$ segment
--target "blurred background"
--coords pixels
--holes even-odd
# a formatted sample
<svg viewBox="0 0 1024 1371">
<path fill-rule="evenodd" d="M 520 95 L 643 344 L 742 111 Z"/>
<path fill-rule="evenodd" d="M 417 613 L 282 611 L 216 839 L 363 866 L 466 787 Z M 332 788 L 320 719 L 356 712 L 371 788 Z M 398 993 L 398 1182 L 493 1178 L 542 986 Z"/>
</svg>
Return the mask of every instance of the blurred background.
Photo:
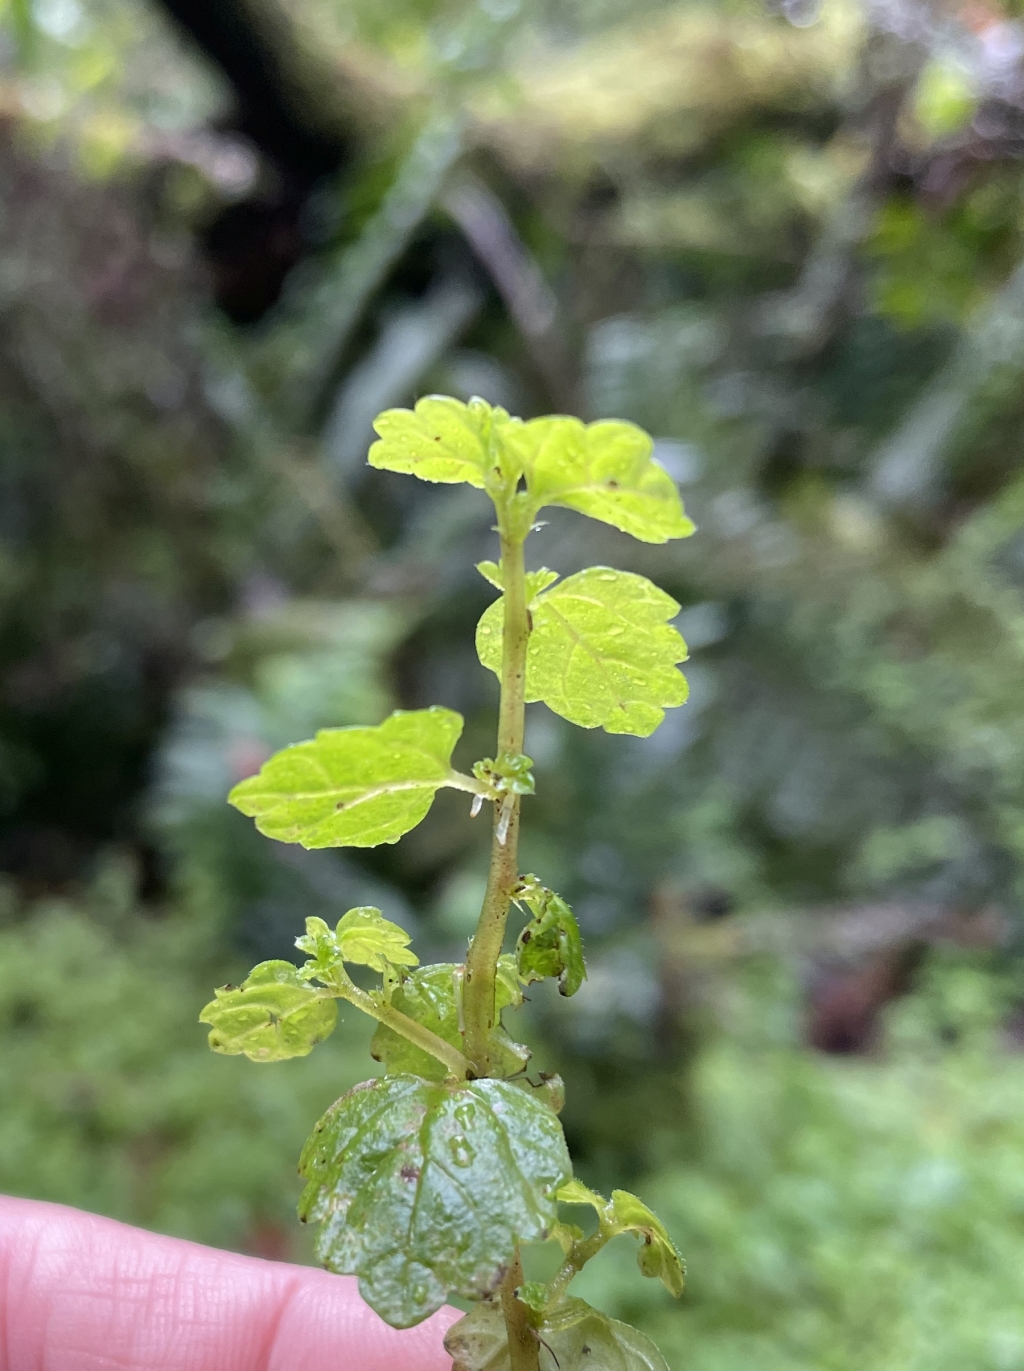
<svg viewBox="0 0 1024 1371">
<path fill-rule="evenodd" d="M 570 1082 L 564 1121 L 580 1174 L 594 1186 L 629 1185 L 662 1212 L 690 1263 L 690 1288 L 678 1307 L 637 1273 L 628 1240 L 597 1263 L 583 1293 L 652 1333 L 677 1371 L 1013 1371 L 1024 1366 L 1024 942 L 1024 18 L 997 0 L 685 0 L 0 0 L 0 1190 L 78 1205 L 153 1228 L 266 1256 L 309 1259 L 294 1214 L 300 1141 L 329 1102 L 367 1072 L 368 1027 L 351 1010 L 333 1038 L 305 1061 L 266 1067 L 210 1055 L 196 1017 L 213 987 L 290 950 L 304 917 L 373 902 L 415 934 L 421 957 L 460 959 L 483 892 L 487 833 L 451 791 L 401 844 L 375 852 L 311 853 L 265 841 L 223 798 L 273 750 L 326 725 L 376 722 L 395 706 L 449 705 L 468 718 L 459 765 L 492 751 L 496 686 L 473 655 L 472 626 L 492 596 L 472 562 L 495 552 L 481 493 L 426 485 L 364 467 L 373 415 L 424 393 L 479 394 L 524 416 L 555 410 L 632 419 L 650 429 L 700 531 L 686 543 L 653 548 L 556 510 L 532 555 L 564 574 L 601 560 L 647 573 L 681 602 L 693 697 L 648 741 L 584 733 L 532 705 L 526 735 L 540 785 L 526 812 L 523 863 L 574 903 L 586 939 L 591 979 L 574 1001 L 534 994 L 529 1031 L 537 1062 Z"/>
</svg>

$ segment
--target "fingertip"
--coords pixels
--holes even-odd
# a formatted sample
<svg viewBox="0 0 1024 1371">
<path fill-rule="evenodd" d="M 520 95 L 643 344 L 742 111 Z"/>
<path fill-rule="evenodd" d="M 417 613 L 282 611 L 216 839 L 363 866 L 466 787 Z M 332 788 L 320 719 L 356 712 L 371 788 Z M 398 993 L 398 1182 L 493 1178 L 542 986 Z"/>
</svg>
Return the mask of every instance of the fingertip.
<svg viewBox="0 0 1024 1371">
<path fill-rule="evenodd" d="M 330 1371 L 451 1371 L 451 1360 L 443 1348 L 444 1333 L 462 1315 L 447 1307 L 411 1330 L 393 1330 L 359 1298 L 356 1280 L 313 1269 L 248 1258 L 149 1233 L 61 1206 L 0 1197 L 0 1366 L 6 1371 L 101 1371 L 114 1366 L 140 1371 L 306 1371 L 321 1366 Z"/>
</svg>

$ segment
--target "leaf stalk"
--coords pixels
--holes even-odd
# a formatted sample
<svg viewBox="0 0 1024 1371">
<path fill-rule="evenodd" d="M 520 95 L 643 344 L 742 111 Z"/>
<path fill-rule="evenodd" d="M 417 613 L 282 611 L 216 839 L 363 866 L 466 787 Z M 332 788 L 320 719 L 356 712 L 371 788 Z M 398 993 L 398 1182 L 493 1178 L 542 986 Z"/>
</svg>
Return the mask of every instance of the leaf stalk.
<svg viewBox="0 0 1024 1371">
<path fill-rule="evenodd" d="M 333 969 L 331 988 L 336 994 L 440 1061 L 448 1070 L 450 1074 L 458 1079 L 466 1079 L 471 1071 L 471 1063 L 463 1053 L 429 1029 L 393 1006 L 364 991 L 354 983 L 343 968 L 339 966 Z"/>
</svg>

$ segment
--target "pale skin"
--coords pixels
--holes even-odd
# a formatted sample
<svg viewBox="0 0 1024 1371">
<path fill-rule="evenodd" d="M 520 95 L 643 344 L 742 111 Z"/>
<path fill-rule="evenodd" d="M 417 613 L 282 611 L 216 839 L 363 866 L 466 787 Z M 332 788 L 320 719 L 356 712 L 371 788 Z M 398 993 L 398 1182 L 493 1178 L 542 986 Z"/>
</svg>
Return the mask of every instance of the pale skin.
<svg viewBox="0 0 1024 1371">
<path fill-rule="evenodd" d="M 443 1348 L 444 1333 L 461 1314 L 446 1308 L 411 1330 L 390 1329 L 359 1297 L 354 1278 L 232 1254 L 157 1235 L 58 1205 L 0 1197 L 0 1371 L 306 1371 L 313 1366 L 339 1371 L 451 1371 L 451 1360 Z"/>
</svg>

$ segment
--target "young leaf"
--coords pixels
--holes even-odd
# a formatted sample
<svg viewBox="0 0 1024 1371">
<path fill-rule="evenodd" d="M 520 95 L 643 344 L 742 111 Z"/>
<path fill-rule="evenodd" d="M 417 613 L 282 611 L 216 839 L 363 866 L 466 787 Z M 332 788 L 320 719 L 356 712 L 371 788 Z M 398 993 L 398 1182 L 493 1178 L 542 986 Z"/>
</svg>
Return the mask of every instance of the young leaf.
<svg viewBox="0 0 1024 1371">
<path fill-rule="evenodd" d="M 396 711 L 379 726 L 321 730 L 314 739 L 283 749 L 268 760 L 258 774 L 233 787 L 228 801 L 256 821 L 257 828 L 266 836 L 312 848 L 348 846 L 367 847 L 394 842 L 424 819 L 438 788 L 452 783 L 451 752 L 462 731 L 462 716 L 437 706 L 420 711 Z"/>
<path fill-rule="evenodd" d="M 581 727 L 602 727 L 609 732 L 649 736 L 664 718 L 664 708 L 684 704 L 688 694 L 687 682 L 675 664 L 687 658 L 686 646 L 679 633 L 666 622 L 680 611 L 677 602 L 640 575 L 597 566 L 569 577 L 528 602 L 532 623 L 527 661 L 526 700 L 543 701 L 554 711 Z M 481 663 L 500 676 L 504 603 L 503 597 L 486 609 L 477 626 L 476 645 Z"/>
<path fill-rule="evenodd" d="M 560 993 L 567 997 L 574 995 L 586 977 L 581 937 L 578 924 L 568 904 L 559 896 L 540 884 L 536 877 L 528 876 L 521 879 L 513 898 L 527 904 L 534 916 L 521 932 L 515 946 L 519 978 L 525 984 L 551 977 L 558 977 Z"/>
<path fill-rule="evenodd" d="M 642 1241 L 637 1255 L 638 1265 L 644 1275 L 660 1279 L 672 1295 L 681 1296 L 685 1282 L 685 1263 L 664 1226 L 651 1209 L 636 1196 L 621 1190 L 613 1191 L 611 1200 L 607 1201 L 574 1178 L 560 1188 L 557 1197 L 560 1203 L 591 1205 L 598 1213 L 602 1235 L 607 1239 L 629 1231 Z"/>
<path fill-rule="evenodd" d="M 585 425 L 578 419 L 559 415 L 534 419 L 508 434 L 508 441 L 516 446 L 525 472 L 531 504 L 535 510 L 554 504 L 566 506 L 620 529 L 645 542 L 658 543 L 692 534 L 696 526 L 686 517 L 675 482 L 652 457 L 653 444 L 649 435 L 633 424 L 609 419 Z"/>
<path fill-rule="evenodd" d="M 306 935 L 295 939 L 295 946 L 312 958 L 301 970 L 304 979 L 315 977 L 330 983 L 332 968 L 340 962 L 353 962 L 383 973 L 389 966 L 416 966 L 419 958 L 409 949 L 410 937 L 400 926 L 384 918 L 380 910 L 374 907 L 359 907 L 346 912 L 333 931 L 322 919 L 315 917 L 306 919 Z"/>
<path fill-rule="evenodd" d="M 426 966 L 394 978 L 388 998 L 393 1006 L 462 1051 L 464 1046 L 460 1025 L 460 1000 L 464 966 L 442 963 Z M 410 1073 L 440 1082 L 447 1074 L 443 1064 L 382 1023 L 371 1041 L 371 1055 L 385 1066 L 387 1073 Z M 513 1075 L 525 1068 L 530 1056 L 528 1049 L 513 1042 L 500 1023 L 494 1034 L 494 1045 L 504 1075 Z M 496 988 L 496 1006 L 499 1014 L 504 1007 L 521 1002 L 521 992 L 513 969 L 510 979 L 508 964 L 499 967 Z M 503 956 L 502 963 L 513 960 Z"/>
<path fill-rule="evenodd" d="M 559 1189 L 557 1198 L 560 1203 L 582 1205 L 589 1205 L 602 1214 L 609 1204 L 598 1194 L 587 1187 L 574 1177 Z"/>
<path fill-rule="evenodd" d="M 553 1309 L 545 1312 L 537 1327 L 541 1371 L 643 1371 L 669 1371 L 668 1365 L 655 1346 L 644 1334 L 594 1309 L 583 1301 L 575 1298 L 565 1298 Z M 453 1357 L 452 1371 L 510 1371 L 511 1363 L 503 1314 L 500 1304 L 489 1302 L 478 1306 L 449 1329 L 444 1341 L 445 1350 Z"/>
<path fill-rule="evenodd" d="M 506 411 L 475 397 L 466 404 L 450 397 L 427 396 L 418 401 L 414 410 L 392 409 L 381 413 L 373 423 L 379 438 L 370 448 L 368 460 L 371 466 L 414 475 L 429 482 L 452 483 L 464 482 L 482 488 L 492 476 L 500 480 L 520 476 L 519 468 L 513 473 L 508 466 L 512 454 L 502 439 L 506 433 L 522 427 L 522 421 L 510 418 Z"/>
<path fill-rule="evenodd" d="M 528 604 L 539 594 L 558 579 L 558 574 L 547 568 L 540 568 L 539 570 L 525 573 L 526 597 Z M 476 568 L 485 579 L 499 590 L 504 590 L 503 574 L 500 564 L 489 561 L 484 561 L 477 564 Z"/>
<path fill-rule="evenodd" d="M 448 1087 L 405 1074 L 370 1080 L 342 1097 L 323 1117 L 303 1150 L 299 1172 L 309 1181 L 298 1206 L 301 1219 L 322 1223 L 316 1254 L 330 1270 L 358 1276 L 361 1295 L 393 1327 L 410 1327 L 432 1314 L 450 1294 L 476 1301 L 494 1292 L 518 1242 L 544 1239 L 557 1218 L 555 1192 L 572 1171 L 560 1123 L 551 1111 L 507 1082 L 489 1079 Z"/>
<path fill-rule="evenodd" d="M 200 1022 L 211 1026 L 208 1042 L 214 1051 L 228 1055 L 244 1054 L 252 1060 L 262 1062 L 279 1061 L 306 1055 L 334 1030 L 338 1011 L 333 999 L 305 984 L 294 966 L 288 961 L 267 961 L 256 966 L 240 987 L 224 987 L 215 991 L 215 999 L 205 1006 L 200 1015 Z"/>
<path fill-rule="evenodd" d="M 642 1201 L 627 1191 L 614 1190 L 611 1197 L 613 1220 L 618 1231 L 635 1233 L 642 1241 L 636 1257 L 643 1275 L 660 1279 L 671 1294 L 677 1297 L 682 1294 L 685 1281 L 685 1267 L 682 1257 L 662 1223 Z"/>
</svg>

